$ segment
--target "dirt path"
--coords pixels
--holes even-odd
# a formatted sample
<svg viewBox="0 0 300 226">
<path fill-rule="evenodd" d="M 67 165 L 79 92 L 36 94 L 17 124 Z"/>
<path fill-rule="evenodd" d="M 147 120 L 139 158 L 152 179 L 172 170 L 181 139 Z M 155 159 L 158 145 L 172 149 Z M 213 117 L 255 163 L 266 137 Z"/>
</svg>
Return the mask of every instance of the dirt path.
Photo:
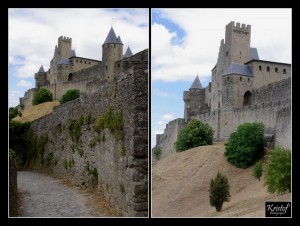
<svg viewBox="0 0 300 226">
<path fill-rule="evenodd" d="M 263 177 L 260 182 L 252 176 L 252 167 L 245 169 L 240 169 L 229 164 L 224 156 L 224 152 L 225 148 L 223 143 L 217 143 L 210 146 L 203 146 L 179 153 L 174 153 L 163 158 L 153 165 L 152 174 L 152 216 L 155 217 L 241 217 L 265 217 L 265 201 L 291 201 L 291 193 L 281 195 L 269 194 L 264 184 Z M 230 185 L 231 201 L 224 203 L 222 212 L 216 213 L 215 208 L 210 206 L 209 201 L 209 186 L 210 180 L 216 176 L 218 170 L 228 177 Z"/>
<path fill-rule="evenodd" d="M 71 187 L 61 183 L 62 181 L 39 173 L 27 171 L 18 171 L 18 189 L 22 197 L 22 202 L 21 211 L 24 217 L 96 217 L 111 216 L 111 212 L 105 209 L 99 211 L 99 208 L 94 208 L 93 203 L 91 203 L 91 198 L 95 200 L 90 193 L 84 193 L 77 187 Z"/>
</svg>

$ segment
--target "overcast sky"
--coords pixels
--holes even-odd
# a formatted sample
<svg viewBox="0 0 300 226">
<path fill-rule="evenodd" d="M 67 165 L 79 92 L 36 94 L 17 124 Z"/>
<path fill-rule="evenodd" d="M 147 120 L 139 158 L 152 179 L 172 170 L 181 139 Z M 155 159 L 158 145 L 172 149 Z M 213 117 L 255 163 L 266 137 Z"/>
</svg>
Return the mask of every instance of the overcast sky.
<svg viewBox="0 0 300 226">
<path fill-rule="evenodd" d="M 39 69 L 42 64 L 45 70 L 49 70 L 50 62 L 54 53 L 54 49 L 59 36 L 72 37 L 72 47 L 76 52 L 77 56 L 99 60 L 102 60 L 102 45 L 112 25 L 116 34 L 120 36 L 124 45 L 124 53 L 129 45 L 134 54 L 149 47 L 149 9 L 9 9 L 9 25 L 8 29 L 9 35 L 9 44 L 8 48 L 9 54 L 9 107 L 19 105 L 19 98 L 24 96 L 25 91 L 35 86 L 34 75 Z"/>
<path fill-rule="evenodd" d="M 152 96 L 151 111 L 152 123 L 151 146 L 155 146 L 155 134 L 162 133 L 165 127 L 166 123 L 175 118 L 183 118 L 183 91 L 188 90 L 193 81 L 198 73 L 201 82 L 204 88 L 211 80 L 211 69 L 216 65 L 221 39 L 225 39 L 225 26 L 232 21 L 243 23 L 251 25 L 251 47 L 256 47 L 261 60 L 266 60 L 287 63 L 291 63 L 291 9 L 152 9 L 151 43 L 152 69 Z"/>
</svg>

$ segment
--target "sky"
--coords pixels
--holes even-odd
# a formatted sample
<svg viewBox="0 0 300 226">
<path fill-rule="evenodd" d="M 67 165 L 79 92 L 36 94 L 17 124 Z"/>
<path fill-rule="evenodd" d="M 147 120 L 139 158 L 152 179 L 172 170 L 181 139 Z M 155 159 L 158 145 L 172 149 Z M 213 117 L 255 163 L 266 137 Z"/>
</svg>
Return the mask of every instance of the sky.
<svg viewBox="0 0 300 226">
<path fill-rule="evenodd" d="M 102 45 L 112 25 L 117 36 L 120 35 L 122 41 L 124 45 L 124 53 L 129 45 L 134 54 L 143 50 L 149 47 L 149 9 L 50 9 L 9 9 L 8 25 L 9 43 L 8 47 L 9 57 L 8 73 L 9 78 L 8 91 L 8 97 L 9 107 L 16 107 L 19 103 L 19 98 L 24 96 L 25 91 L 35 87 L 34 75 L 42 64 L 46 72 L 49 69 L 55 46 L 58 41 L 58 37 L 63 36 L 72 37 L 72 47 L 76 52 L 76 56 L 93 59 L 102 60 Z"/>
<path fill-rule="evenodd" d="M 152 9 L 151 34 L 151 148 L 155 146 L 155 140 L 156 134 L 162 134 L 168 122 L 174 119 L 184 117 L 184 112 L 183 91 L 187 91 L 198 74 L 203 87 L 206 87 L 211 80 L 211 69 L 216 65 L 221 39 L 225 39 L 225 26 L 232 21 L 238 22 L 251 25 L 251 41 L 250 46 L 257 48 L 260 59 L 265 60 L 286 63 L 291 63 L 292 37 L 292 21 L 291 17 L 292 9 Z"/>
</svg>

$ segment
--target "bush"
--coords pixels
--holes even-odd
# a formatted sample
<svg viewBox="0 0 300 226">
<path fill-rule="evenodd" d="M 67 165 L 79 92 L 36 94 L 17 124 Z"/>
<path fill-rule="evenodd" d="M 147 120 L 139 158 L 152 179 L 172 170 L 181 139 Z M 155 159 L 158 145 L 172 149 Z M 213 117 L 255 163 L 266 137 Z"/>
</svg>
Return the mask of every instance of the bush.
<svg viewBox="0 0 300 226">
<path fill-rule="evenodd" d="M 11 107 L 9 110 L 9 121 L 10 121 L 17 116 L 21 117 L 22 115 L 22 114 L 18 109 L 17 107 L 13 108 L 15 107 Z"/>
<path fill-rule="evenodd" d="M 291 192 L 291 153 L 289 149 L 285 149 L 278 146 L 276 146 L 274 150 L 269 153 L 268 158 L 268 162 L 265 175 L 265 183 L 268 187 L 268 192 L 273 193 L 278 192 L 276 193 L 281 193 L 287 191 Z"/>
<path fill-rule="evenodd" d="M 185 150 L 199 146 L 208 145 L 212 144 L 213 139 L 213 135 L 214 133 L 212 129 L 207 123 L 203 123 L 198 119 L 192 119 L 187 125 L 187 127 L 181 130 L 181 131 L 176 142 L 175 143 L 175 147 L 177 152 L 185 151 Z"/>
<path fill-rule="evenodd" d="M 264 151 L 264 147 L 266 146 L 266 141 L 264 137 L 264 125 L 261 123 L 244 123 L 238 127 L 237 131 L 231 134 L 228 141 L 225 145 L 225 155 L 230 163 L 240 168 L 246 168 L 253 163 L 256 159 L 262 155 Z"/>
<path fill-rule="evenodd" d="M 73 100 L 77 98 L 79 98 L 80 94 L 80 91 L 77 89 L 70 89 L 72 90 L 68 90 L 62 97 L 60 101 L 61 105 L 62 104 L 69 101 Z"/>
<path fill-rule="evenodd" d="M 42 87 L 43 88 L 40 88 L 38 92 L 34 95 L 32 102 L 33 105 L 37 105 L 45 102 L 49 102 L 53 100 L 53 96 L 51 92 L 51 91 L 48 90 Z"/>
<path fill-rule="evenodd" d="M 27 145 L 27 133 L 28 133 L 31 122 L 25 122 L 23 123 L 15 121 L 9 121 L 9 148 L 13 150 L 14 150 L 15 154 L 16 154 L 18 167 L 23 167 L 28 156 Z"/>
<path fill-rule="evenodd" d="M 254 166 L 253 169 L 253 173 L 254 177 L 258 179 L 260 182 L 260 178 L 262 175 L 262 170 L 263 172 L 262 165 L 262 161 L 258 161 Z"/>
<path fill-rule="evenodd" d="M 210 191 L 209 189 L 210 194 L 209 199 L 210 197 L 210 205 L 215 207 L 217 212 L 219 212 L 222 210 L 223 202 L 227 202 L 230 201 L 230 188 L 227 177 L 219 172 L 218 171 L 217 177 L 216 175 L 215 179 L 211 179 L 210 186 Z"/>
<path fill-rule="evenodd" d="M 161 148 L 157 146 L 155 147 L 154 147 L 152 151 L 155 158 L 155 159 L 159 160 L 162 153 Z"/>
</svg>

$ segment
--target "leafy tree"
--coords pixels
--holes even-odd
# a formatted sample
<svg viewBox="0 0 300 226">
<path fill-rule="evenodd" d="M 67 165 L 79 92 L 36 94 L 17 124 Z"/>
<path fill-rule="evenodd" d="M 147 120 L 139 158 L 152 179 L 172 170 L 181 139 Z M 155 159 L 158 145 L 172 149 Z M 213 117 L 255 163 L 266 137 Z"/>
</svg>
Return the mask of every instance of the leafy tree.
<svg viewBox="0 0 300 226">
<path fill-rule="evenodd" d="M 34 95 L 32 102 L 33 105 L 37 105 L 45 102 L 49 102 L 53 100 L 53 96 L 51 92 L 51 91 L 48 90 L 42 87 L 43 88 L 40 88 L 38 92 Z"/>
<path fill-rule="evenodd" d="M 209 199 L 210 197 L 210 205 L 215 207 L 217 212 L 219 212 L 222 210 L 223 202 L 227 202 L 230 201 L 230 186 L 228 182 L 228 180 L 226 176 L 222 174 L 218 171 L 218 173 L 215 179 L 211 179 L 209 193 L 210 191 Z"/>
<path fill-rule="evenodd" d="M 156 159 L 159 160 L 162 153 L 161 148 L 157 146 L 155 147 L 154 147 L 152 151 L 153 151 L 153 154 Z"/>
<path fill-rule="evenodd" d="M 260 182 L 260 178 L 262 175 L 262 170 L 263 172 L 262 165 L 262 161 L 258 161 L 254 166 L 253 169 L 253 173 L 254 177 L 258 179 Z"/>
<path fill-rule="evenodd" d="M 9 121 L 10 121 L 17 116 L 21 117 L 22 115 L 22 114 L 18 109 L 17 107 L 13 107 L 9 108 Z"/>
<path fill-rule="evenodd" d="M 268 158 L 268 162 L 265 175 L 265 183 L 268 187 L 268 192 L 273 193 L 281 193 L 287 191 L 291 192 L 291 152 L 289 149 L 285 149 L 278 146 L 276 146 L 274 150 L 269 153 Z"/>
<path fill-rule="evenodd" d="M 9 148 L 13 150 L 14 150 L 15 153 L 17 157 L 17 162 L 19 165 L 24 165 L 27 158 L 27 151 L 26 153 L 27 147 L 27 141 L 26 139 L 27 133 L 31 124 L 31 122 L 25 122 L 23 123 L 14 121 L 10 121 L 9 124 Z"/>
<path fill-rule="evenodd" d="M 207 123 L 203 123 L 198 119 L 193 119 L 187 124 L 186 128 L 182 129 L 175 144 L 176 151 L 178 152 L 185 151 L 185 150 L 199 146 L 208 145 L 212 144 L 213 139 L 213 135 L 214 133 L 212 129 Z"/>
<path fill-rule="evenodd" d="M 60 101 L 61 105 L 62 104 L 69 101 L 79 98 L 80 94 L 80 90 L 76 89 L 70 89 L 72 90 L 68 90 L 62 97 Z"/>
<path fill-rule="evenodd" d="M 232 133 L 229 138 L 227 143 L 225 145 L 225 155 L 230 163 L 240 168 L 246 168 L 253 163 L 256 159 L 262 155 L 264 151 L 264 147 L 266 146 L 266 141 L 264 137 L 264 125 L 261 123 L 244 123 L 238 127 L 237 131 Z"/>
</svg>

